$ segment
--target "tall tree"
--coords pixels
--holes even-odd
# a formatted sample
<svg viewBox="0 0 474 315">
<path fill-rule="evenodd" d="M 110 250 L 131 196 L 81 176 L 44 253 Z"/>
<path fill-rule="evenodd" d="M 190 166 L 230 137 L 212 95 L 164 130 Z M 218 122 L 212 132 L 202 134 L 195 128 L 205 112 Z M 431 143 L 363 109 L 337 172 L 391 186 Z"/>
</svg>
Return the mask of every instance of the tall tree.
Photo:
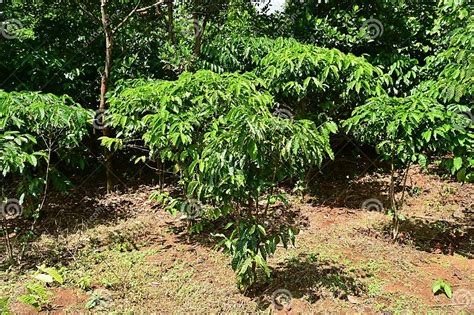
<svg viewBox="0 0 474 315">
<path fill-rule="evenodd" d="M 101 17 L 97 18 L 93 13 L 80 4 L 78 3 L 80 8 L 94 18 L 100 21 L 105 38 L 105 45 L 104 68 L 102 72 L 101 80 L 99 112 L 100 121 L 99 125 L 103 127 L 102 130 L 103 135 L 107 137 L 111 135 L 111 131 L 109 127 L 105 125 L 104 120 L 105 116 L 104 115 L 107 109 L 107 91 L 109 90 L 110 80 L 110 74 L 112 69 L 114 46 L 114 40 L 117 33 L 135 14 L 145 12 L 166 2 L 161 0 L 150 5 L 139 8 L 142 4 L 142 0 L 138 0 L 132 9 L 114 25 L 110 15 L 111 10 L 110 8 L 111 4 L 110 0 L 100 0 L 100 9 Z M 113 167 L 112 162 L 112 153 L 108 150 L 105 153 L 106 162 L 105 160 L 107 183 L 107 193 L 111 192 L 113 188 L 112 171 Z"/>
</svg>

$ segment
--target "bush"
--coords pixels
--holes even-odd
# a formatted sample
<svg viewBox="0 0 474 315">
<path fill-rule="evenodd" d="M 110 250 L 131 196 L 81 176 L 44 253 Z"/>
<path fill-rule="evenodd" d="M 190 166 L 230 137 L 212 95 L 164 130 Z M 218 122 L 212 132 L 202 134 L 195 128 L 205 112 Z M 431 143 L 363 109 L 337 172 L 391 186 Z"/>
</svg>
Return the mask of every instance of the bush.
<svg viewBox="0 0 474 315">
<path fill-rule="evenodd" d="M 64 162 L 83 166 L 85 162 L 83 157 L 74 156 L 74 149 L 80 148 L 82 139 L 87 136 L 93 113 L 84 109 L 67 96 L 58 97 L 51 94 L 43 94 L 35 92 L 15 92 L 9 93 L 0 91 L 0 171 L 2 178 L 2 192 L 14 187 L 20 203 L 25 203 L 25 209 L 31 214 L 43 205 L 37 201 L 45 194 L 48 182 L 52 177 L 64 179 L 58 167 L 55 167 L 55 163 Z M 55 182 L 64 184 L 64 180 Z"/>
<path fill-rule="evenodd" d="M 207 71 L 199 71 L 194 74 L 185 73 L 177 81 L 130 82 L 131 87 L 122 88 L 111 98 L 110 123 L 118 130 L 116 138 L 102 138 L 103 145 L 113 149 L 125 149 L 141 137 L 141 146 L 150 153 L 142 158 L 170 164 L 179 176 L 179 184 L 182 189 L 182 196 L 172 197 L 155 194 L 154 199 L 167 203 L 167 207 L 171 212 L 181 211 L 194 220 L 193 211 L 198 206 L 200 222 L 194 222 L 192 231 L 201 231 L 205 222 L 230 222 L 235 228 L 229 237 L 230 242 L 243 242 L 245 246 L 233 247 L 225 243 L 233 257 L 233 267 L 237 271 L 239 283 L 243 288 L 251 285 L 256 279 L 257 267 L 262 268 L 269 277 L 266 260 L 282 240 L 286 246 L 291 227 L 283 225 L 274 227 L 266 220 L 270 204 L 286 198 L 274 192 L 280 182 L 296 177 L 302 179 L 306 171 L 311 167 L 320 165 L 325 157 L 333 157 L 329 142 L 329 134 L 337 130 L 335 123 L 327 122 L 319 126 L 308 120 L 294 120 L 273 115 L 272 111 L 277 105 L 271 95 L 265 91 L 266 83 L 251 73 L 241 74 L 218 74 Z"/>
<path fill-rule="evenodd" d="M 402 183 L 404 192 L 407 174 L 411 165 L 417 163 L 425 168 L 432 159 L 447 158 L 445 164 L 451 165 L 451 171 L 456 174 L 460 180 L 473 180 L 474 136 L 469 130 L 469 126 L 462 129 L 460 123 L 465 120 L 456 112 L 461 106 L 452 104 L 448 109 L 433 99 L 418 94 L 407 98 L 391 98 L 387 96 L 370 99 L 368 103 L 355 109 L 351 118 L 345 121 L 344 125 L 360 142 L 375 145 L 382 159 L 390 162 L 392 172 L 390 190 L 391 209 L 394 214 L 394 236 L 398 235 L 398 209 L 402 206 L 404 193 L 400 201 L 396 202 L 394 188 L 396 170 L 405 170 L 403 174 L 398 176 L 398 181 Z M 454 156 L 449 156 L 452 152 Z"/>
</svg>

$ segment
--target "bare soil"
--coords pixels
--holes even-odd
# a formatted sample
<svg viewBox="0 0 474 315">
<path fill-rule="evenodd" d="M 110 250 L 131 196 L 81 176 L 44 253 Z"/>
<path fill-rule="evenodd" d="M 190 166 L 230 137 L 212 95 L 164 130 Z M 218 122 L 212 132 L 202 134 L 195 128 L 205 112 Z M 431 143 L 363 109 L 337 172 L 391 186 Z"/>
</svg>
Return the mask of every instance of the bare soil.
<svg viewBox="0 0 474 315">
<path fill-rule="evenodd" d="M 314 185 L 312 193 L 305 196 L 303 201 L 292 195 L 290 213 L 300 225 L 296 246 L 287 250 L 280 248 L 270 262 L 273 278 L 271 282 L 260 281 L 252 290 L 240 292 L 237 288 L 229 257 L 215 247 L 216 240 L 209 234 L 188 235 L 184 221 L 170 215 L 148 200 L 150 193 L 158 187 L 152 183 L 137 185 L 109 195 L 103 194 L 103 189 L 95 183 L 87 183 L 66 196 L 60 194 L 52 195 L 45 215 L 34 228 L 38 236 L 27 248 L 21 266 L 0 272 L 0 297 L 10 297 L 9 308 L 12 313 L 30 314 L 38 312 L 33 308 L 17 301 L 17 297 L 26 293 L 24 288 L 39 264 L 62 268 L 66 284 L 50 286 L 52 297 L 43 311 L 56 314 L 87 312 L 86 303 L 95 300 L 91 312 L 131 311 L 141 313 L 222 312 L 259 312 L 290 313 L 325 312 L 372 313 L 393 312 L 474 313 L 474 263 L 473 202 L 474 184 L 462 184 L 425 173 L 415 167 L 409 175 L 409 191 L 403 211 L 406 218 L 402 225 L 400 241 L 393 243 L 388 234 L 390 219 L 383 209 L 372 211 L 361 207 L 366 199 L 377 199 L 386 207 L 388 174 L 374 172 L 357 177 L 329 173 L 330 180 L 322 179 Z M 432 286 L 436 279 L 444 279 L 453 288 L 453 296 L 450 300 L 445 294 L 433 294 Z M 291 300 L 281 308 L 275 304 L 274 293 L 283 289 L 291 295 Z"/>
</svg>

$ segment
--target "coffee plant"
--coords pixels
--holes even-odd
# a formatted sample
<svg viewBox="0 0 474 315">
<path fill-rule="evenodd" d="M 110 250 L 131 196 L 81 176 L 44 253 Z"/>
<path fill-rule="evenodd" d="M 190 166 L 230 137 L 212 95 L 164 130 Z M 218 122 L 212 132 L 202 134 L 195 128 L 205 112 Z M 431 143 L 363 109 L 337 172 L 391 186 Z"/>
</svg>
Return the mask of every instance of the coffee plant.
<svg viewBox="0 0 474 315">
<path fill-rule="evenodd" d="M 141 148 L 149 152 L 143 159 L 172 165 L 175 172 L 179 174 L 179 182 L 184 196 L 163 198 L 159 193 L 154 198 L 166 202 L 169 210 L 188 212 L 194 208 L 185 205 L 194 199 L 202 207 L 199 219 L 211 222 L 221 220 L 236 224 L 230 238 L 244 242 L 247 237 L 252 237 L 248 244 L 237 249 L 227 246 L 234 259 L 233 267 L 237 271 L 239 282 L 243 287 L 255 282 L 257 268 L 262 268 L 269 277 L 266 258 L 274 252 L 278 243 L 284 239 L 286 244 L 291 227 L 278 226 L 274 227 L 266 220 L 272 200 L 285 198 L 277 192 L 279 184 L 291 178 L 304 179 L 305 170 L 321 164 L 324 158 L 333 156 L 329 141 L 329 134 L 337 131 L 337 126 L 329 121 L 318 126 L 310 120 L 294 120 L 272 114 L 277 106 L 271 94 L 266 91 L 266 82 L 251 73 L 241 74 L 218 74 L 208 71 L 200 71 L 194 74 L 183 74 L 177 81 L 139 82 L 129 82 L 129 87 L 117 90 L 117 94 L 111 98 L 110 123 L 119 131 L 116 138 L 102 138 L 102 143 L 112 149 Z M 202 221 L 193 230 L 202 231 Z M 248 235 L 247 227 L 253 232 Z"/>
<path fill-rule="evenodd" d="M 404 98 L 398 98 L 382 97 L 370 99 L 367 104 L 357 107 L 353 112 L 352 117 L 344 122 L 344 126 L 361 142 L 375 145 L 380 157 L 390 163 L 391 177 L 389 196 L 394 219 L 393 234 L 395 238 L 398 234 L 398 226 L 399 210 L 403 204 L 407 176 L 411 165 L 418 164 L 426 168 L 431 159 L 443 159 L 451 165 L 451 170 L 461 180 L 472 180 L 472 172 L 474 153 L 474 135 L 468 128 L 460 128 L 458 124 L 466 123 L 465 118 L 456 112 L 461 106 L 452 105 L 447 108 L 439 103 L 434 99 L 418 95 Z M 400 201 L 395 201 L 395 189 L 396 181 L 402 185 L 402 197 Z M 453 153 L 452 157 L 446 158 L 449 153 Z M 472 122 L 467 121 L 468 126 Z"/>
<path fill-rule="evenodd" d="M 33 92 L 14 92 L 9 93 L 0 91 L 0 163 L 2 220 L 11 216 L 6 209 L 15 208 L 14 218 L 21 214 L 37 219 L 46 201 L 49 184 L 53 184 L 56 188 L 65 188 L 69 182 L 61 171 L 60 162 L 79 167 L 85 164 L 84 158 L 79 158 L 73 153 L 80 154 L 80 150 L 73 152 L 82 147 L 81 140 L 87 136 L 89 127 L 92 121 L 92 112 L 85 109 L 74 103 L 70 97 L 64 96 L 60 97 L 52 95 Z M 4 232 L 7 237 L 7 245 L 10 259 L 13 259 L 13 250 L 8 238 L 7 226 L 3 224 Z M 9 205 L 12 201 L 16 205 Z"/>
<path fill-rule="evenodd" d="M 0 219 L 9 263 L 15 261 L 12 234 L 15 240 L 27 239 L 24 226 L 30 226 L 30 236 L 47 208 L 50 189 L 66 191 L 74 185 L 72 179 L 90 170 L 105 155 L 106 193 L 120 186 L 111 177 L 128 179 L 128 174 L 146 167 L 160 183 L 150 198 L 171 213 L 185 219 L 189 238 L 199 233 L 210 237 L 231 256 L 231 265 L 237 276 L 239 288 L 245 291 L 261 280 L 267 281 L 273 276 L 268 261 L 279 246 L 286 247 L 295 243 L 298 227 L 290 215 L 290 190 L 304 195 L 309 184 L 319 185 L 314 175 L 338 152 L 355 156 L 354 149 L 359 149 L 370 158 L 379 158 L 384 170 L 390 173 L 388 192 L 393 223 L 392 236 L 397 239 L 411 166 L 419 165 L 428 173 L 436 164 L 443 176 L 465 183 L 474 181 L 473 90 L 474 85 L 473 48 L 474 18 L 469 0 L 444 0 L 429 2 L 374 0 L 344 1 L 287 0 L 281 12 L 270 12 L 269 4 L 257 9 L 254 1 L 238 0 L 201 1 L 109 0 L 70 0 L 0 1 L 0 181 Z M 22 301 L 44 311 L 50 303 L 49 295 L 35 282 L 27 286 Z M 100 300 L 94 295 L 90 307 L 100 306 Z M 128 244 L 118 246 L 121 252 L 131 249 Z"/>
</svg>

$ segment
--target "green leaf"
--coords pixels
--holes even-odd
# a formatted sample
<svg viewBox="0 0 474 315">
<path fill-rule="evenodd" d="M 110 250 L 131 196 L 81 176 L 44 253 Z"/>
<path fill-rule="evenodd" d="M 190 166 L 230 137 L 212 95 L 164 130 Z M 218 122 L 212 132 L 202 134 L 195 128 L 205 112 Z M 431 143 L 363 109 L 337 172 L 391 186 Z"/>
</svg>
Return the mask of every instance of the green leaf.
<svg viewBox="0 0 474 315">
<path fill-rule="evenodd" d="M 453 173 L 457 171 L 462 167 L 463 161 L 461 157 L 455 157 L 453 160 Z"/>
<path fill-rule="evenodd" d="M 257 145 L 254 141 L 251 141 L 249 145 L 249 147 L 248 152 L 252 160 L 256 160 L 258 152 Z"/>
<path fill-rule="evenodd" d="M 248 257 L 243 263 L 238 272 L 239 275 L 245 274 L 247 271 L 248 267 L 252 264 L 253 260 L 252 257 Z"/>
<path fill-rule="evenodd" d="M 436 279 L 432 287 L 432 292 L 435 294 L 439 292 L 439 291 L 443 291 L 446 295 L 448 298 L 452 298 L 452 290 L 451 286 L 448 282 L 443 279 Z"/>
<path fill-rule="evenodd" d="M 47 273 L 48 276 L 52 277 L 52 279 L 60 284 L 64 284 L 64 280 L 59 271 L 54 268 L 47 267 L 43 266 L 41 266 L 37 268 L 39 269 L 39 270 L 44 272 Z"/>
<path fill-rule="evenodd" d="M 270 278 L 271 271 L 267 263 L 260 254 L 259 254 L 255 256 L 255 260 L 258 266 L 260 266 L 264 271 L 267 277 Z"/>
<path fill-rule="evenodd" d="M 38 274 L 34 276 L 34 278 L 44 283 L 53 283 L 54 281 L 53 277 L 47 274 Z"/>
<path fill-rule="evenodd" d="M 453 294 L 452 295 L 452 290 L 450 285 L 449 284 L 445 284 L 443 287 L 445 293 L 447 297 L 451 299 Z"/>
</svg>

